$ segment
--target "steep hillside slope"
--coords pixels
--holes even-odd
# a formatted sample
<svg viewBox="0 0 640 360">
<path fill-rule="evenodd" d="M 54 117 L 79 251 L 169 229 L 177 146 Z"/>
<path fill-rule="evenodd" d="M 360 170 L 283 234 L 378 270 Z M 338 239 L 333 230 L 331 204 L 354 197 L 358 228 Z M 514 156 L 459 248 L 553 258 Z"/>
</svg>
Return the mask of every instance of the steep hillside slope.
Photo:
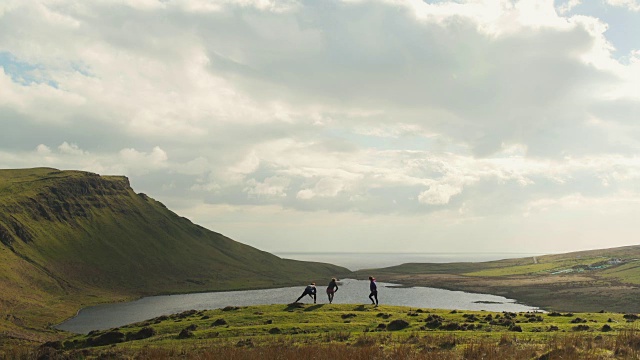
<svg viewBox="0 0 640 360">
<path fill-rule="evenodd" d="M 347 269 L 327 264 L 286 260 L 235 241 L 194 224 L 170 211 L 164 205 L 143 194 L 136 194 L 125 177 L 107 177 L 85 172 L 39 168 L 15 170 L 0 170 L 0 290 L 0 329 L 6 337 L 26 336 L 24 329 L 31 327 L 42 328 L 72 315 L 79 305 L 160 293 L 251 288 L 305 283 L 311 279 L 319 280 L 348 273 Z"/>
</svg>

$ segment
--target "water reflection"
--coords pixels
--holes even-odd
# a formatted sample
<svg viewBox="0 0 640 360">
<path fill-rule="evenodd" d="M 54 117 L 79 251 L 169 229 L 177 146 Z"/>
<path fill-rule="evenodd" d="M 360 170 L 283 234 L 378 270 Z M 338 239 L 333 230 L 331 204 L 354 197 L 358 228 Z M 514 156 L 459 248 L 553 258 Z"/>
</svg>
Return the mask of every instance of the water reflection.
<svg viewBox="0 0 640 360">
<path fill-rule="evenodd" d="M 304 285 L 295 287 L 255 290 L 185 294 L 148 297 L 126 303 L 105 304 L 82 309 L 77 316 L 57 326 L 56 328 L 76 333 L 87 333 L 92 330 L 103 330 L 153 318 L 162 315 L 168 315 L 192 309 L 201 310 L 221 308 L 227 306 L 240 306 L 270 304 L 287 304 L 295 300 L 304 291 Z M 393 305 L 428 308 L 469 310 L 506 311 L 515 312 L 540 310 L 537 308 L 517 303 L 513 300 L 498 296 L 486 294 L 479 294 L 424 287 L 401 287 L 395 284 L 378 282 L 380 305 Z M 369 282 L 365 280 L 344 279 L 339 284 L 339 289 L 334 298 L 334 304 L 369 304 Z M 319 284 L 318 289 L 318 303 L 328 303 L 324 284 Z M 312 301 L 308 296 L 300 301 L 308 303 Z"/>
</svg>

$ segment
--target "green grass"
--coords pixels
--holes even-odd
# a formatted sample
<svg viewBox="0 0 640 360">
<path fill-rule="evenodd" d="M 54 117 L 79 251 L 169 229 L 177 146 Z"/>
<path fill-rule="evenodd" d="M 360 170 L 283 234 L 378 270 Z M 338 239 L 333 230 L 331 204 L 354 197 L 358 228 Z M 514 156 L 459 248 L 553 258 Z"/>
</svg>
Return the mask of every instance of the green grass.
<svg viewBox="0 0 640 360">
<path fill-rule="evenodd" d="M 184 357 L 211 358 L 227 352 L 235 358 L 246 358 L 260 354 L 264 358 L 294 358 L 303 354 L 333 354 L 329 349 L 337 347 L 345 351 L 335 354 L 338 359 L 354 358 L 371 356 L 371 351 L 381 351 L 378 358 L 429 358 L 425 352 L 438 354 L 443 359 L 473 358 L 477 352 L 501 353 L 503 359 L 536 358 L 553 351 L 565 356 L 567 351 L 573 351 L 580 356 L 567 358 L 587 358 L 592 354 L 598 358 L 623 358 L 615 355 L 637 352 L 636 339 L 640 339 L 635 321 L 629 322 L 622 313 L 501 313 L 481 311 L 453 311 L 387 306 L 333 304 L 301 305 L 270 305 L 243 307 L 227 310 L 192 311 L 161 317 L 114 329 L 71 336 L 59 343 L 58 356 L 82 353 L 87 358 L 106 356 L 134 356 L 138 358 L 171 358 Z M 406 327 L 396 330 L 391 329 L 389 325 L 399 320 L 406 321 Z M 105 343 L 106 334 L 119 334 L 119 340 Z M 149 337 L 133 340 L 143 329 L 147 329 Z M 186 330 L 190 329 L 188 335 L 181 336 Z M 272 353 L 274 346 L 281 351 Z M 351 353 L 348 348 L 360 349 Z"/>
<path fill-rule="evenodd" d="M 632 262 L 616 267 L 614 267 L 607 269 L 602 272 L 602 277 L 604 278 L 617 280 L 621 282 L 633 284 L 640 285 L 640 261 L 632 261 Z"/>
<path fill-rule="evenodd" d="M 568 271 L 566 272 L 574 271 L 573 267 L 580 266 L 589 266 L 603 261 L 608 258 L 596 257 L 594 258 L 564 259 L 534 263 L 526 265 L 521 265 L 498 267 L 465 273 L 464 275 L 473 276 L 484 276 L 495 277 L 530 274 L 544 274 Z"/>
</svg>

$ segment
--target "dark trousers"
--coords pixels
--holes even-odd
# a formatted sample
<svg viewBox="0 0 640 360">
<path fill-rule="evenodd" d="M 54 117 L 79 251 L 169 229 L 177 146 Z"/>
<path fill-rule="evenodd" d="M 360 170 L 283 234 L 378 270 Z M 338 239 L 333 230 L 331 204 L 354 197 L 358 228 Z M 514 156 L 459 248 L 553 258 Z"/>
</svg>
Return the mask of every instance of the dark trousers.
<svg viewBox="0 0 640 360">
<path fill-rule="evenodd" d="M 377 290 L 374 290 L 373 292 L 372 290 L 369 296 L 369 297 L 372 302 L 372 305 L 374 302 L 374 298 L 375 300 L 375 304 L 378 305 Z"/>
<path fill-rule="evenodd" d="M 316 300 L 316 293 L 306 292 L 306 291 L 302 293 L 302 295 L 294 302 L 297 302 L 303 298 L 304 296 L 308 295 L 313 298 L 315 304 Z"/>
</svg>

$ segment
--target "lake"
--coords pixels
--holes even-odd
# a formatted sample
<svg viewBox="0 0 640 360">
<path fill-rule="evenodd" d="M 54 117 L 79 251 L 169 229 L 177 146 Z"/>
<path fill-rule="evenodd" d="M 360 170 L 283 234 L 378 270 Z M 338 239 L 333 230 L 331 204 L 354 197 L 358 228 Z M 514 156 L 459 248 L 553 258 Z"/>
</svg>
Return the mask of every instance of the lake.
<svg viewBox="0 0 640 360">
<path fill-rule="evenodd" d="M 165 315 L 173 314 L 189 310 L 203 310 L 221 308 L 228 306 L 241 306 L 271 304 L 287 304 L 296 300 L 304 290 L 304 286 L 270 289 L 187 294 L 146 297 L 132 302 L 98 305 L 80 310 L 77 316 L 56 326 L 59 329 L 77 333 L 85 334 L 93 330 L 104 330 Z M 538 308 L 517 303 L 513 300 L 498 296 L 486 294 L 478 294 L 423 287 L 402 287 L 394 284 L 378 282 L 380 306 L 395 305 L 426 308 L 469 310 L 506 311 L 514 312 L 529 311 L 538 311 Z M 334 304 L 369 304 L 369 280 L 343 279 L 339 284 L 339 291 L 335 294 Z M 328 303 L 325 291 L 327 284 L 318 284 L 318 303 Z M 313 303 L 310 297 L 304 297 L 300 302 Z"/>
</svg>

